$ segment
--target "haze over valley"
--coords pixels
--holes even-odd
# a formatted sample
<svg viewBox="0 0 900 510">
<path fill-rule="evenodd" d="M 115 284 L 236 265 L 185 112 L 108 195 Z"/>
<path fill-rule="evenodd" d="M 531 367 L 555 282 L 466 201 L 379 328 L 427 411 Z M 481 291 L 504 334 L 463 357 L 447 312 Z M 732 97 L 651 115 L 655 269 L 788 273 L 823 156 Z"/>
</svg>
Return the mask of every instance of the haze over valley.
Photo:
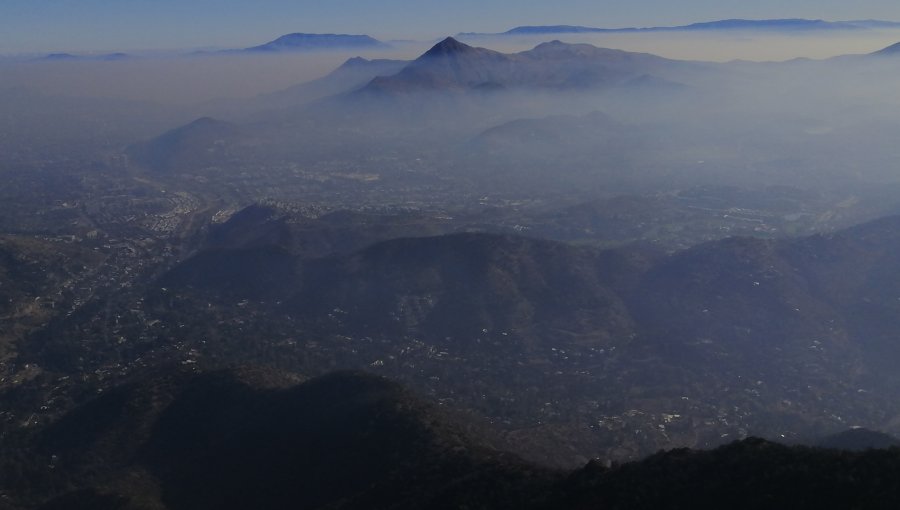
<svg viewBox="0 0 900 510">
<path fill-rule="evenodd" d="M 0 67 L 0 508 L 649 508 L 715 505 L 742 496 L 748 509 L 773 501 L 811 508 L 835 503 L 860 508 L 897 501 L 900 423 L 900 263 L 900 98 L 900 24 L 885 21 L 723 20 L 716 22 L 614 27 L 545 24 L 427 39 L 346 33 L 283 33 L 254 43 L 159 50 L 9 52 Z M 760 488 L 741 472 L 780 472 Z"/>
</svg>

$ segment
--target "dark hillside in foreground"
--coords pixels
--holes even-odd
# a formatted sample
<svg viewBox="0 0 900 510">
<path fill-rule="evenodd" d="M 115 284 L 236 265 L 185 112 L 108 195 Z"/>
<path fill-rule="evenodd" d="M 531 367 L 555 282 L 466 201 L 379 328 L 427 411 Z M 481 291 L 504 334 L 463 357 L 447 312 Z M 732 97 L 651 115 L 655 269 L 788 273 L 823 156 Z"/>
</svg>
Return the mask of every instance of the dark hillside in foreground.
<svg viewBox="0 0 900 510">
<path fill-rule="evenodd" d="M 790 508 L 795 509 L 842 509 L 851 508 L 884 509 L 895 508 L 900 502 L 900 489 L 895 478 L 900 466 L 900 448 L 859 454 L 802 447 L 790 447 L 753 438 L 708 451 L 676 450 L 661 452 L 634 464 L 627 464 L 612 470 L 593 464 L 574 474 L 562 485 L 561 496 L 544 508 L 600 509 L 627 509 L 632 510 L 670 508 L 729 509 Z"/>
<path fill-rule="evenodd" d="M 244 369 L 204 374 L 175 373 L 120 387 L 80 408 L 33 437 L 34 448 L 4 460 L 5 479 L 14 484 L 3 489 L 13 490 L 25 501 L 39 502 L 54 494 L 57 499 L 46 508 L 101 505 L 97 508 L 138 508 L 196 509 L 295 508 L 458 508 L 468 505 L 487 505 L 493 508 L 518 508 L 546 489 L 554 474 L 529 466 L 514 456 L 497 451 L 443 418 L 443 414 L 395 383 L 363 373 L 337 373 L 296 385 L 296 378 L 260 369 Z M 521 483 L 535 482 L 528 490 Z"/>
<path fill-rule="evenodd" d="M 853 428 L 848 430 L 835 434 L 823 438 L 816 443 L 816 446 L 827 448 L 852 451 L 863 451 L 871 449 L 884 449 L 894 447 L 900 447 L 900 439 L 885 433 L 862 428 Z"/>
<path fill-rule="evenodd" d="M 804 447 L 790 447 L 753 438 L 708 451 L 675 450 L 658 453 L 642 461 L 610 467 L 595 461 L 568 473 L 539 468 L 489 446 L 479 430 L 426 404 L 396 383 L 364 373 L 335 373 L 299 384 L 296 377 L 257 368 L 195 374 L 179 370 L 119 387 L 66 415 L 56 423 L 18 438 L 18 444 L 1 443 L 0 472 L 8 509 L 243 509 L 247 508 L 350 509 L 552 509 L 623 508 L 893 508 L 900 500 L 895 476 L 900 468 L 900 449 L 854 453 Z"/>
</svg>

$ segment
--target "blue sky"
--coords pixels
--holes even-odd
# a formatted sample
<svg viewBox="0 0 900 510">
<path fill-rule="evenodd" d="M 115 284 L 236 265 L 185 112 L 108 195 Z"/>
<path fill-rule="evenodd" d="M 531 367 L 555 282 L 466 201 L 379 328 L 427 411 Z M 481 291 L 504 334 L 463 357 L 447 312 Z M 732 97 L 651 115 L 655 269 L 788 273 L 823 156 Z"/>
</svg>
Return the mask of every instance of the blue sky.
<svg viewBox="0 0 900 510">
<path fill-rule="evenodd" d="M 404 38 L 429 39 L 464 31 L 501 31 L 524 24 L 574 24 L 609 27 L 669 25 L 728 18 L 773 18 L 796 17 L 834 20 L 870 18 L 900 20 L 900 3 L 895 0 L 862 0 L 854 2 L 830 0 L 755 0 L 684 0 L 677 2 L 669 0 L 562 0 L 538 2 L 524 0 L 107 0 L 0 0 L 0 54 L 58 51 L 100 51 L 190 48 L 210 46 L 229 47 L 262 43 L 284 33 L 315 32 L 366 33 L 384 39 Z"/>
</svg>

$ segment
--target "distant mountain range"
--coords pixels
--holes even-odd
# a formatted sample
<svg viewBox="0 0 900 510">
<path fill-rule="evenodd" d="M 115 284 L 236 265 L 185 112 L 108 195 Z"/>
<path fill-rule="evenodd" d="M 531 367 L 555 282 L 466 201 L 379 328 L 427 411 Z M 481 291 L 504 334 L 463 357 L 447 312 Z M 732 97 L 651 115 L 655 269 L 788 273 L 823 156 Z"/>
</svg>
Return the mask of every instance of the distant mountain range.
<svg viewBox="0 0 900 510">
<path fill-rule="evenodd" d="M 756 31 L 834 31 L 900 28 L 900 22 L 876 20 L 834 21 L 799 19 L 774 19 L 764 20 L 728 19 L 677 26 L 605 28 L 569 25 L 552 25 L 520 26 L 501 33 L 460 33 L 461 37 L 485 36 L 564 34 L 598 33 L 674 32 L 729 31 L 733 30 Z"/>
<path fill-rule="evenodd" d="M 441 130 L 477 126 L 490 111 L 508 122 L 510 110 L 523 109 L 520 119 L 529 117 L 527 102 L 504 101 L 504 92 L 600 92 L 613 94 L 622 101 L 635 100 L 688 99 L 702 92 L 696 85 L 708 78 L 734 79 L 734 65 L 673 60 L 650 54 L 595 47 L 589 44 L 569 44 L 554 40 L 517 53 L 504 53 L 463 43 L 449 36 L 412 61 L 352 58 L 323 78 L 248 100 L 210 104 L 210 111 L 243 113 L 247 112 L 252 125 L 243 127 L 261 144 L 273 145 L 276 136 L 296 134 L 294 141 L 283 145 L 296 153 L 325 150 L 339 138 L 327 135 L 330 126 L 344 126 L 341 137 L 357 134 L 371 139 L 387 132 L 385 122 L 408 140 L 429 131 L 413 127 L 436 112 L 459 122 L 441 122 Z M 534 120 L 514 122 L 505 128 L 478 134 L 491 126 L 459 136 L 481 138 L 470 156 L 498 156 L 525 159 L 528 165 L 548 155 L 568 161 L 568 168 L 580 168 L 578 158 L 584 159 L 584 151 L 560 151 L 558 143 L 550 144 L 547 151 L 538 151 L 532 139 L 550 135 L 578 147 L 592 147 L 597 156 L 607 158 L 622 153 L 623 130 L 594 129 L 598 124 L 565 117 L 545 119 L 535 116 Z M 166 139 L 132 152 L 135 161 L 152 168 L 206 165 L 221 162 L 223 157 L 247 160 L 246 145 L 238 143 L 240 136 L 197 135 L 211 128 L 208 122 L 166 133 Z M 841 57 L 831 60 L 864 63 L 868 57 L 892 55 L 898 53 L 895 45 L 872 54 Z M 590 137 L 596 138 L 596 143 L 574 143 Z"/>
<path fill-rule="evenodd" d="M 264 44 L 235 51 L 250 53 L 274 53 L 320 51 L 344 49 L 383 49 L 390 46 L 367 35 L 327 34 L 291 33 Z"/>
<path fill-rule="evenodd" d="M 298 33 L 291 33 L 279 37 L 273 40 L 260 45 L 243 48 L 233 48 L 218 50 L 202 50 L 189 53 L 186 55 L 196 57 L 226 55 L 247 55 L 305 53 L 317 52 L 386 49 L 391 46 L 367 35 L 336 34 Z"/>
<path fill-rule="evenodd" d="M 504 32 L 494 33 L 460 32 L 458 38 L 502 36 L 533 36 L 563 34 L 680 32 L 743 31 L 807 32 L 824 31 L 856 31 L 900 28 L 900 22 L 877 20 L 832 21 L 801 19 L 775 19 L 763 20 L 730 19 L 675 26 L 606 28 L 574 25 L 537 25 L 516 27 Z M 195 52 L 191 55 L 242 54 L 268 54 L 338 50 L 370 50 L 391 48 L 389 44 L 367 35 L 342 34 L 290 33 L 263 44 L 244 48 Z M 105 61 L 125 60 L 136 57 L 122 52 L 99 55 L 80 55 L 62 52 L 45 55 L 34 60 L 57 61 L 94 60 Z"/>
<path fill-rule="evenodd" d="M 620 88 L 635 91 L 652 91 L 656 93 L 674 93 L 690 89 L 679 80 L 695 78 L 700 73 L 725 71 L 724 67 L 709 63 L 674 60 L 650 54 L 597 47 L 589 44 L 570 44 L 555 40 L 539 44 L 532 49 L 516 53 L 505 53 L 470 45 L 448 36 L 413 61 L 350 59 L 327 77 L 268 96 L 273 99 L 324 97 L 328 90 L 337 95 L 351 90 L 356 98 L 369 95 L 400 95 L 411 92 L 440 91 L 492 92 L 515 89 L 538 89 L 575 90 Z M 899 44 L 871 53 L 877 55 L 896 54 Z M 740 22 L 723 23 L 727 26 L 743 26 Z"/>
<path fill-rule="evenodd" d="M 360 92 L 395 93 L 428 90 L 453 90 L 490 91 L 518 88 L 539 88 L 572 89 L 615 86 L 649 75 L 690 64 L 647 54 L 600 48 L 586 44 L 568 44 L 556 41 L 541 44 L 530 50 L 512 54 L 507 54 L 484 48 L 476 48 L 449 37 L 434 46 L 395 75 L 376 78 Z"/>
<path fill-rule="evenodd" d="M 337 121 L 351 123 L 353 132 L 365 132 L 367 136 L 385 131 L 383 121 L 395 122 L 395 127 L 412 126 L 423 119 L 423 112 L 444 108 L 448 115 L 483 115 L 484 109 L 465 100 L 478 96 L 489 103 L 506 90 L 535 91 L 587 91 L 591 90 L 648 91 L 670 94 L 687 89 L 677 80 L 707 69 L 706 64 L 671 60 L 649 54 L 599 48 L 586 44 L 568 44 L 556 41 L 540 44 L 531 50 L 509 54 L 467 45 L 453 38 L 446 38 L 413 61 L 352 58 L 325 77 L 278 92 L 253 98 L 235 108 L 261 112 L 248 132 L 258 133 L 263 129 L 285 133 L 278 123 L 318 119 L 317 125 L 297 141 L 320 148 L 335 141 L 335 136 L 311 143 Z M 219 159 L 240 137 L 220 135 L 219 128 L 210 133 L 212 125 L 208 120 L 173 130 L 150 142 L 131 148 L 133 160 L 154 169 L 194 166 Z M 269 143 L 273 136 L 259 136 L 260 143 Z M 365 122 L 372 123 L 372 130 L 362 128 Z M 496 101 L 487 108 L 503 108 Z"/>
<path fill-rule="evenodd" d="M 118 53 L 114 53 L 98 55 L 79 55 L 68 53 L 53 53 L 33 60 L 37 61 L 50 61 L 54 62 L 71 61 L 115 61 L 130 60 L 136 58 L 135 56 L 120 52 Z"/>
</svg>

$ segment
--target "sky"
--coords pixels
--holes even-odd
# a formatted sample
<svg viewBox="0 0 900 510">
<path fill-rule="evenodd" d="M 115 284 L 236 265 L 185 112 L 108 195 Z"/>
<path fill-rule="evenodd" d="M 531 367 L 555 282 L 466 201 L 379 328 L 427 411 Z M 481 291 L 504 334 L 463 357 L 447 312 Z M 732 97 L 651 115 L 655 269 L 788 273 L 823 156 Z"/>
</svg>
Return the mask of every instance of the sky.
<svg viewBox="0 0 900 510">
<path fill-rule="evenodd" d="M 790 0 L 757 0 L 751 3 L 744 0 L 578 0 L 533 1 L 513 0 L 84 0 L 0 0 L 0 54 L 185 49 L 212 47 L 243 47 L 263 43 L 283 34 L 294 32 L 368 34 L 384 40 L 403 39 L 429 40 L 462 32 L 497 32 L 521 25 L 564 24 L 610 27 L 675 25 L 729 18 L 765 19 L 790 17 L 833 20 L 864 19 L 900 20 L 900 3 L 895 0 Z"/>
</svg>

